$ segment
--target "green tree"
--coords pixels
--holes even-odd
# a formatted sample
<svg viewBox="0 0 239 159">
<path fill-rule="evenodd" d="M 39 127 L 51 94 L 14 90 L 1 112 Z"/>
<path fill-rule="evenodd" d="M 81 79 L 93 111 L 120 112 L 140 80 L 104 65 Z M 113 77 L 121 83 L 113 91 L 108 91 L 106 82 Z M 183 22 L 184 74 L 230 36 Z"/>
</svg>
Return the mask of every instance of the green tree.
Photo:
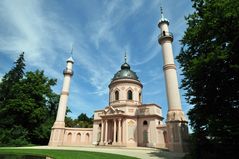
<svg viewBox="0 0 239 159">
<path fill-rule="evenodd" d="M 68 127 L 76 127 L 77 124 L 75 123 L 75 119 L 74 121 L 71 117 L 66 116 L 65 119 L 65 126 Z"/>
<path fill-rule="evenodd" d="M 22 53 L 16 63 L 15 61 L 16 66 L 12 69 L 4 76 L 4 80 L 0 83 L 0 95 L 4 94 L 3 99 L 4 99 L 0 104 L 0 145 L 23 145 L 28 143 L 39 144 L 47 144 L 50 134 L 51 127 L 55 119 L 59 96 L 52 91 L 51 87 L 56 84 L 56 79 L 50 79 L 44 75 L 43 71 L 28 72 L 24 75 L 23 69 L 14 69 L 18 67 L 21 62 L 21 66 L 25 66 L 24 61 L 24 57 Z M 9 89 L 1 89 L 3 87 Z M 4 87 L 5 84 L 9 87 Z M 5 92 L 9 91 L 10 93 Z"/>
<path fill-rule="evenodd" d="M 24 52 L 19 55 L 19 58 L 13 63 L 15 64 L 13 68 L 3 76 L 2 80 L 0 83 L 0 145 L 19 145 L 26 144 L 28 143 L 28 139 L 27 137 L 28 131 L 25 129 L 20 125 L 15 124 L 15 122 L 14 118 L 15 114 L 13 114 L 8 110 L 9 100 L 14 98 L 15 91 L 14 89 L 14 85 L 20 81 L 23 78 L 24 74 L 25 65 Z"/>
<path fill-rule="evenodd" d="M 29 130 L 29 138 L 31 139 L 31 143 L 38 144 L 47 144 L 50 133 L 50 129 L 52 125 L 54 120 L 50 115 L 55 109 L 57 101 L 49 105 L 52 101 L 51 99 L 49 103 L 48 100 L 57 95 L 52 92 L 51 86 L 53 86 L 57 83 L 55 79 L 50 79 L 44 75 L 44 72 L 38 70 L 34 72 L 27 72 L 25 78 L 22 79 L 16 87 L 16 90 L 20 90 L 15 93 L 15 97 L 13 101 L 10 102 L 14 104 L 10 108 L 19 108 L 16 113 L 22 113 L 18 117 L 17 121 L 22 125 Z M 50 109 L 53 108 L 53 110 Z"/>
<path fill-rule="evenodd" d="M 89 118 L 85 113 L 81 113 L 78 117 L 76 121 L 77 127 L 79 127 L 88 128 L 93 127 L 93 118 Z"/>
<path fill-rule="evenodd" d="M 4 75 L 1 82 L 0 83 L 0 107 L 3 106 L 6 101 L 6 99 L 11 98 L 11 97 L 14 93 L 13 88 L 13 86 L 16 82 L 20 82 L 18 81 L 23 78 L 24 74 L 25 65 L 24 52 L 22 52 L 19 57 L 14 63 L 15 65 L 9 72 Z"/>
<path fill-rule="evenodd" d="M 93 115 L 90 119 L 85 113 L 81 113 L 78 117 L 77 119 L 73 119 L 70 117 L 66 116 L 65 121 L 67 127 L 73 127 L 88 128 L 92 128 L 93 126 L 93 120 L 94 116 Z"/>
<path fill-rule="evenodd" d="M 84 121 L 88 122 L 90 120 L 86 114 L 85 113 L 81 113 L 78 117 L 79 122 L 80 121 Z"/>
<path fill-rule="evenodd" d="M 191 125 L 194 131 L 193 136 L 194 149 L 192 149 L 191 155 L 195 158 L 229 158 L 227 157 L 233 158 L 232 154 L 236 154 L 239 150 L 239 65 L 239 0 L 192 0 L 195 11 L 186 18 L 188 27 L 181 42 L 183 46 L 181 52 L 177 58 L 181 66 L 184 77 L 182 82 L 182 86 L 186 91 L 187 102 L 194 106 L 188 113 Z"/>
</svg>

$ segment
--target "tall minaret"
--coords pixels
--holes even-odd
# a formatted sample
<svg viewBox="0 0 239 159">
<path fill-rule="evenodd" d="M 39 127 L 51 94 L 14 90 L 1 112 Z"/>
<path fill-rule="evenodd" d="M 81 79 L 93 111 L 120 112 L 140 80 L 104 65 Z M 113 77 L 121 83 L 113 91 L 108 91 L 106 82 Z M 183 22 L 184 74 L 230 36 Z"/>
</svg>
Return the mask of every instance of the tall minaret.
<svg viewBox="0 0 239 159">
<path fill-rule="evenodd" d="M 64 80 L 62 90 L 58 107 L 57 115 L 56 120 L 52 128 L 51 135 L 49 143 L 49 146 L 58 146 L 62 144 L 63 140 L 65 125 L 65 119 L 67 104 L 69 93 L 71 77 L 73 76 L 73 71 L 72 69 L 74 61 L 71 55 L 70 59 L 69 57 L 66 62 L 67 62 L 66 69 L 65 68 L 63 72 L 64 76 Z"/>
<path fill-rule="evenodd" d="M 172 49 L 173 35 L 169 30 L 169 21 L 165 18 L 164 17 L 162 7 L 161 8 L 161 18 L 159 21 L 158 26 L 161 30 L 161 34 L 159 35 L 158 40 L 159 43 L 162 47 L 163 58 L 164 60 L 164 64 L 163 68 L 165 77 L 167 96 L 168 108 L 167 118 L 166 125 L 167 123 L 168 139 L 168 146 L 169 150 L 181 152 L 186 150 L 186 142 L 188 134 L 188 129 L 186 120 L 183 112 L 182 109 L 180 96 L 178 83 L 177 79 L 176 66 L 174 63 L 173 51 Z"/>
</svg>

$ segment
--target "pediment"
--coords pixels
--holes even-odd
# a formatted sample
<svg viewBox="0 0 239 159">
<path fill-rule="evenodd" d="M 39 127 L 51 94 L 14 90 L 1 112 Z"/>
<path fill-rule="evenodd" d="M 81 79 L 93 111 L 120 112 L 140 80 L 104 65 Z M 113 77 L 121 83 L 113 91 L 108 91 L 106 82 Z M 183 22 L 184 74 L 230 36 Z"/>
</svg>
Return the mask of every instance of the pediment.
<svg viewBox="0 0 239 159">
<path fill-rule="evenodd" d="M 105 115 L 109 115 L 120 114 L 124 114 L 124 111 L 117 108 L 112 107 L 114 106 L 110 106 L 108 107 L 104 110 L 105 114 Z"/>
<path fill-rule="evenodd" d="M 111 106 L 110 106 L 106 109 L 105 110 L 105 114 L 108 115 L 115 114 L 116 110 Z"/>
</svg>

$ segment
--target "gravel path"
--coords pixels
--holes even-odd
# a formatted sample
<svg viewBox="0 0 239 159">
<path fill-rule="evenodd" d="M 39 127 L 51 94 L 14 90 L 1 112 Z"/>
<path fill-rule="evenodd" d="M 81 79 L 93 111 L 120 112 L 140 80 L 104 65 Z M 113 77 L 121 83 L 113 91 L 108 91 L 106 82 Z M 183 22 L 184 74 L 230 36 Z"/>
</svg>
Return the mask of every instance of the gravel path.
<svg viewBox="0 0 239 159">
<path fill-rule="evenodd" d="M 92 146 L 88 146 L 70 147 L 58 147 L 40 146 L 35 146 L 33 147 L 22 147 L 20 148 L 39 149 L 54 149 L 73 150 L 87 151 L 100 152 L 111 153 L 115 154 L 119 154 L 123 155 L 136 157 L 142 159 L 179 159 L 183 157 L 185 155 L 182 153 L 175 153 L 162 150 L 153 148 L 139 147 L 134 148 L 122 147 L 96 146 L 98 147 Z"/>
</svg>

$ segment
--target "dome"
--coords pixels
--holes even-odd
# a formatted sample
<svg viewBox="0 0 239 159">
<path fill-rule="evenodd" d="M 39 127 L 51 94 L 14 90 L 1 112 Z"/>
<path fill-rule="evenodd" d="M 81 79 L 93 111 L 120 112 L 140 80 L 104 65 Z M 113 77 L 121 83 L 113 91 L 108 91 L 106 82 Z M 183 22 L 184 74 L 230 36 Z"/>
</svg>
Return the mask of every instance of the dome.
<svg viewBox="0 0 239 159">
<path fill-rule="evenodd" d="M 130 65 L 126 63 L 125 63 L 121 65 L 121 69 L 130 69 Z"/>
<path fill-rule="evenodd" d="M 67 62 L 71 62 L 74 63 L 74 61 L 72 57 L 72 56 L 68 58 L 67 61 Z"/>
<path fill-rule="evenodd" d="M 130 66 L 129 64 L 125 62 L 125 63 L 121 65 L 121 70 L 118 71 L 114 76 L 112 80 L 113 82 L 113 80 L 122 79 L 131 79 L 138 80 L 138 77 L 134 71 L 130 70 Z"/>
</svg>

